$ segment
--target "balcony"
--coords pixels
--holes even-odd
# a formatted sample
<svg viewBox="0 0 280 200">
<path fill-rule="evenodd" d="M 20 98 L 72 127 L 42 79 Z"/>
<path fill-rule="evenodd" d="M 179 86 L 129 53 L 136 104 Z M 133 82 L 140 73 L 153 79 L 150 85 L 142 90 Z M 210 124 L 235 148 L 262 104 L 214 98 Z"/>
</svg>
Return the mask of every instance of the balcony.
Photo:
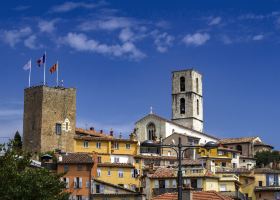
<svg viewBox="0 0 280 200">
<path fill-rule="evenodd" d="M 207 170 L 204 168 L 186 168 L 188 169 L 184 169 L 183 172 L 183 176 L 187 176 L 186 177 L 190 176 L 194 177 L 192 176 L 204 176 Z"/>
<path fill-rule="evenodd" d="M 165 193 L 173 193 L 178 191 L 177 188 L 153 188 L 153 196 L 157 196 Z M 195 191 L 202 191 L 202 188 L 194 188 Z"/>
<path fill-rule="evenodd" d="M 280 185 L 275 185 L 271 186 L 256 186 L 254 190 L 255 190 L 255 192 L 270 191 L 280 191 Z"/>
<path fill-rule="evenodd" d="M 239 181 L 239 177 L 234 174 L 221 174 L 223 175 L 219 175 L 220 179 L 220 181 Z"/>
</svg>

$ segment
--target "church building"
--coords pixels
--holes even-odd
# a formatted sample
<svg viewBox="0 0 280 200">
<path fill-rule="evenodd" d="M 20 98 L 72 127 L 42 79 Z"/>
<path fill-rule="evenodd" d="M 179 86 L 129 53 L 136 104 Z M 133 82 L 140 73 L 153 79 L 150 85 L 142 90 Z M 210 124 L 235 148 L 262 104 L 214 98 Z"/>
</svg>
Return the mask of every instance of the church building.
<svg viewBox="0 0 280 200">
<path fill-rule="evenodd" d="M 199 138 L 199 144 L 204 144 L 210 141 L 217 142 L 219 139 L 204 132 L 203 127 L 203 98 L 202 75 L 197 71 L 193 69 L 186 69 L 188 70 L 173 71 L 172 76 L 172 120 L 166 119 L 157 115 L 152 112 L 136 122 L 135 124 L 136 132 L 138 140 L 142 142 L 146 140 L 158 140 L 163 139 L 169 136 L 173 133 L 176 133 L 192 137 Z"/>
</svg>

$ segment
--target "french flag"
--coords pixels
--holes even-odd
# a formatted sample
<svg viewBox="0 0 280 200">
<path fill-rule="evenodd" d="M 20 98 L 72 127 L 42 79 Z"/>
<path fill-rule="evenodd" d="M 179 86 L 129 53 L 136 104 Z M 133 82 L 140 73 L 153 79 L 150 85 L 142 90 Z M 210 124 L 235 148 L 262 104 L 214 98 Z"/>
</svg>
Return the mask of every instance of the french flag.
<svg viewBox="0 0 280 200">
<path fill-rule="evenodd" d="M 46 54 L 44 53 L 42 57 L 37 60 L 37 64 L 39 67 L 44 64 L 45 64 L 46 58 Z"/>
</svg>

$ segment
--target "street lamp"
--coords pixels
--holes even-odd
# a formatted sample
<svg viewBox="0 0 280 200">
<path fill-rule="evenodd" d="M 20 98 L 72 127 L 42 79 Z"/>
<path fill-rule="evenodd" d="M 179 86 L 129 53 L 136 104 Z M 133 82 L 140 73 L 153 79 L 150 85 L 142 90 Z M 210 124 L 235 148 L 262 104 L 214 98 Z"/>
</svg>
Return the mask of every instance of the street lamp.
<svg viewBox="0 0 280 200">
<path fill-rule="evenodd" d="M 178 161 L 178 173 L 177 177 L 178 181 L 178 200 L 182 200 L 182 157 L 184 152 L 189 149 L 196 149 L 202 147 L 208 149 L 218 148 L 218 144 L 215 142 L 210 141 L 206 143 L 206 144 L 202 146 L 192 145 L 182 145 L 181 138 L 181 137 L 178 138 L 178 142 L 177 146 L 176 144 L 164 145 L 166 144 L 153 143 L 155 142 L 151 140 L 147 140 L 142 143 L 141 146 L 146 147 L 156 147 L 167 148 L 171 148 L 176 152 Z"/>
</svg>

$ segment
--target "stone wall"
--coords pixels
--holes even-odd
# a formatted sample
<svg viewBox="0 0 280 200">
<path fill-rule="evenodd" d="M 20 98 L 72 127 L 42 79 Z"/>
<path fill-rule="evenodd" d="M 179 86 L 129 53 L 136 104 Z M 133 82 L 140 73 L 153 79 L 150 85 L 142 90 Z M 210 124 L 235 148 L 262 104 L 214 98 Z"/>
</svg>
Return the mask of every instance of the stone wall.
<svg viewBox="0 0 280 200">
<path fill-rule="evenodd" d="M 36 152 L 42 152 L 51 151 L 58 149 L 68 152 L 74 152 L 74 138 L 76 123 L 76 89 L 72 88 L 50 87 L 44 86 L 38 86 L 25 89 L 24 110 L 24 148 L 29 151 Z M 61 124 L 61 134 L 56 134 L 56 124 Z"/>
</svg>

